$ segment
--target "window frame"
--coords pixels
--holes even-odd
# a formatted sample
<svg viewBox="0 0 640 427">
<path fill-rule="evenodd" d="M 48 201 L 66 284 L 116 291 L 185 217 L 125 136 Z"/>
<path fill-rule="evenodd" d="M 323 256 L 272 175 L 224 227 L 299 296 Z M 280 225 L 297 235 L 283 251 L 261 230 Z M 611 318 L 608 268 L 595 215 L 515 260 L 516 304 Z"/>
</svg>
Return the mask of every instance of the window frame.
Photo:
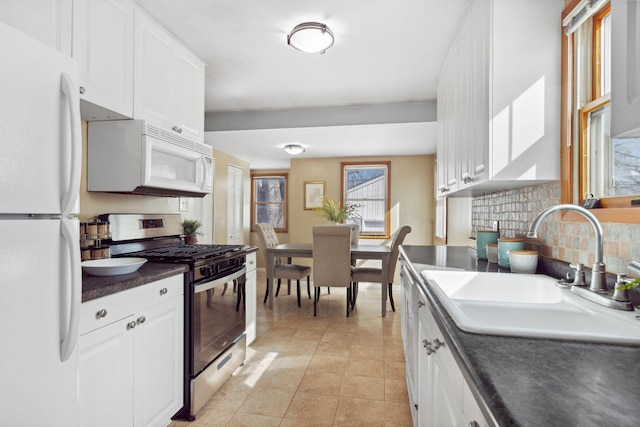
<svg viewBox="0 0 640 427">
<path fill-rule="evenodd" d="M 284 202 L 280 203 L 284 205 L 284 227 L 280 228 L 274 227 L 274 231 L 277 233 L 288 233 L 288 222 L 289 192 L 288 188 L 289 182 L 288 177 L 288 173 L 283 173 L 275 172 L 273 173 L 251 173 L 251 229 L 255 232 L 256 216 L 255 218 L 257 204 L 275 204 L 275 202 L 265 202 L 257 203 L 255 197 L 255 192 L 256 178 L 260 179 L 263 178 L 283 178 L 285 182 L 285 193 Z"/>
<path fill-rule="evenodd" d="M 382 166 L 386 167 L 386 186 L 385 215 L 385 225 L 384 234 L 366 234 L 360 229 L 359 237 L 363 239 L 387 239 L 391 236 L 390 232 L 391 226 L 390 206 L 391 206 L 391 161 L 362 161 L 360 162 L 341 162 L 341 205 L 344 206 L 346 193 L 345 182 L 345 170 L 347 167 L 351 168 L 361 166 L 364 168 L 374 166 Z"/>
<path fill-rule="evenodd" d="M 561 64 L 562 73 L 561 112 L 561 147 L 560 151 L 561 159 L 561 203 L 578 204 L 583 205 L 585 195 L 581 191 L 587 178 L 582 173 L 585 167 L 585 159 L 579 159 L 574 163 L 575 150 L 579 150 L 585 140 L 587 128 L 583 115 L 595 109 L 594 105 L 610 102 L 610 95 L 598 96 L 601 91 L 600 85 L 601 79 L 599 61 L 592 58 L 599 58 L 599 40 L 600 24 L 604 16 L 610 12 L 610 1 L 593 15 L 593 37 L 591 49 L 592 61 L 591 102 L 584 105 L 577 118 L 579 122 L 576 130 L 579 134 L 574 145 L 573 116 L 575 90 L 573 84 L 573 62 L 575 47 L 573 34 L 566 35 L 562 28 Z M 640 217 L 631 205 L 631 200 L 639 197 L 635 196 L 624 196 L 604 197 L 600 199 L 602 208 L 589 210 L 602 222 L 631 223 L 640 223 Z M 563 211 L 562 218 L 571 221 L 578 221 L 585 220 L 582 216 L 573 212 Z M 562 15 L 563 20 L 582 0 L 572 0 L 564 9 Z M 578 168 L 578 176 L 574 179 L 574 170 Z"/>
</svg>

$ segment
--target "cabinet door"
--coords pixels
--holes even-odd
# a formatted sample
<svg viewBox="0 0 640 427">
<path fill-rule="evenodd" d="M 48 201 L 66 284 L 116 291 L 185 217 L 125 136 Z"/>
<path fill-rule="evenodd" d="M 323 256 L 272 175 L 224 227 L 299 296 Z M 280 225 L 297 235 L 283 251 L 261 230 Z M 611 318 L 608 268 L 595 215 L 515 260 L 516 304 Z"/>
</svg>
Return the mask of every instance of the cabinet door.
<svg viewBox="0 0 640 427">
<path fill-rule="evenodd" d="M 227 196 L 227 244 L 243 244 L 243 237 L 244 229 L 243 218 L 244 214 L 243 210 L 244 202 L 244 182 L 243 169 L 232 165 L 228 165 Z"/>
<path fill-rule="evenodd" d="M 177 297 L 159 304 L 138 313 L 134 316 L 136 324 L 135 333 L 134 385 L 135 395 L 135 426 L 154 426 L 167 424 L 172 416 L 182 407 L 183 402 L 182 395 L 183 353 L 184 349 L 183 328 L 183 297 Z"/>
<path fill-rule="evenodd" d="M 611 61 L 612 85 L 611 102 L 612 106 L 611 121 L 611 136 L 616 137 L 640 137 L 640 3 L 636 1 L 622 0 L 613 0 L 611 4 L 612 22 L 616 23 L 612 27 L 611 41 L 612 55 Z"/>
<path fill-rule="evenodd" d="M 450 386 L 449 381 L 449 377 L 445 367 L 435 352 L 432 363 L 431 384 L 433 388 L 433 399 L 431 403 L 432 423 L 431 425 L 435 427 L 443 426 L 458 427 L 466 426 L 465 421 L 462 404 L 462 394 Z"/>
<path fill-rule="evenodd" d="M 488 160 L 489 154 L 489 60 L 490 56 L 489 45 L 489 33 L 490 11 L 488 0 L 477 0 L 472 3 L 469 16 L 468 29 L 468 37 L 465 44 L 465 53 L 468 58 L 467 81 L 466 94 L 468 107 L 467 112 L 468 118 L 467 139 L 461 152 L 466 156 L 466 172 L 468 176 L 467 186 L 488 180 L 489 174 Z M 461 176 L 463 182 L 465 177 Z"/>
<path fill-rule="evenodd" d="M 436 181 L 435 196 L 438 197 L 444 196 L 446 192 L 447 160 L 446 146 L 447 142 L 446 123 L 447 119 L 447 109 L 446 107 L 448 100 L 446 96 L 446 80 L 443 76 L 441 82 L 438 88 L 437 101 L 437 120 L 438 130 L 437 149 L 436 172 Z"/>
<path fill-rule="evenodd" d="M 176 66 L 177 71 L 176 80 L 174 86 L 176 90 L 174 95 L 175 99 L 173 103 L 174 109 L 171 126 L 177 126 L 180 130 L 181 135 L 198 141 L 204 141 L 204 64 L 194 55 L 180 45 L 176 44 Z"/>
<path fill-rule="evenodd" d="M 454 45 L 448 65 L 447 77 L 444 88 L 447 101 L 445 106 L 446 110 L 445 115 L 446 115 L 444 148 L 445 157 L 444 174 L 444 183 L 446 193 L 450 193 L 458 190 L 459 185 L 458 176 L 458 144 L 460 132 L 459 122 L 460 118 L 459 109 L 459 91 L 458 78 L 459 72 L 457 52 L 457 47 Z"/>
<path fill-rule="evenodd" d="M 135 9 L 135 45 L 134 52 L 136 60 L 134 66 L 134 119 L 144 119 L 162 128 L 171 129 L 171 116 L 173 109 L 171 95 L 175 85 L 174 77 L 176 64 L 173 57 L 175 40 L 154 21 L 143 12 Z"/>
<path fill-rule="evenodd" d="M 130 0 L 87 0 L 75 3 L 73 25 L 73 57 L 78 61 L 81 91 L 81 99 L 110 111 L 102 111 L 82 104 L 83 118 L 88 120 L 103 119 L 123 119 L 133 117 L 133 57 L 134 35 L 134 9 Z"/>
<path fill-rule="evenodd" d="M 255 267 L 251 270 L 247 266 L 245 291 L 246 289 L 245 311 L 246 309 L 246 341 L 248 345 L 254 341 L 256 337 L 257 320 L 256 317 L 257 281 Z M 255 256 L 251 262 L 255 265 Z M 247 262 L 250 262 L 248 258 Z"/>
<path fill-rule="evenodd" d="M 128 317 L 81 336 L 79 342 L 79 425 L 96 427 L 133 426 L 134 397 L 133 384 L 134 367 L 133 363 L 134 333 L 128 326 L 134 318 Z"/>
<path fill-rule="evenodd" d="M 489 425 L 485 418 L 472 393 L 466 382 L 464 386 L 463 402 L 464 410 L 465 421 L 465 425 L 472 427 L 486 427 Z"/>
<path fill-rule="evenodd" d="M 420 347 L 417 345 L 419 337 L 418 332 L 418 320 L 416 313 L 418 303 L 415 286 L 411 275 L 403 265 L 401 271 L 402 295 L 401 293 L 402 308 L 401 312 L 402 314 L 401 323 L 405 360 L 408 395 L 414 423 L 417 423 L 418 417 L 418 393 L 417 386 L 419 382 L 415 378 L 419 378 L 418 369 L 418 354 Z"/>
<path fill-rule="evenodd" d="M 1 0 L 0 5 L 0 20 L 22 32 L 55 49 L 71 57 L 72 47 L 72 0 Z"/>
<path fill-rule="evenodd" d="M 431 335 L 425 316 L 426 311 L 426 307 L 421 307 L 418 313 L 417 332 L 417 344 L 416 351 L 417 355 L 416 390 L 418 403 L 417 408 L 418 426 L 435 426 L 433 406 L 435 390 L 433 384 L 433 354 L 430 349 Z M 422 302 L 424 297 L 421 294 L 419 297 Z"/>
</svg>

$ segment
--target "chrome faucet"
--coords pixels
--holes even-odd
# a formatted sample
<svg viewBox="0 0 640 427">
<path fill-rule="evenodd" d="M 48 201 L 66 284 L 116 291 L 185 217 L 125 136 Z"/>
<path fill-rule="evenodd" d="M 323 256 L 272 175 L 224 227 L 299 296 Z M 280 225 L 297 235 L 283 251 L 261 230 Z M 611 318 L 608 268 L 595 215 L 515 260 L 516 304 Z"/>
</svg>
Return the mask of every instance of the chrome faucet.
<svg viewBox="0 0 640 427">
<path fill-rule="evenodd" d="M 580 213 L 590 222 L 594 229 L 595 235 L 595 261 L 593 265 L 589 290 L 598 293 L 607 293 L 605 265 L 603 262 L 603 231 L 601 225 L 595 216 L 586 209 L 580 206 L 571 204 L 558 204 L 550 207 L 540 213 L 533 221 L 527 234 L 527 238 L 537 238 L 537 230 L 540 223 L 543 219 L 552 213 L 557 211 L 564 210 L 574 211 Z"/>
</svg>

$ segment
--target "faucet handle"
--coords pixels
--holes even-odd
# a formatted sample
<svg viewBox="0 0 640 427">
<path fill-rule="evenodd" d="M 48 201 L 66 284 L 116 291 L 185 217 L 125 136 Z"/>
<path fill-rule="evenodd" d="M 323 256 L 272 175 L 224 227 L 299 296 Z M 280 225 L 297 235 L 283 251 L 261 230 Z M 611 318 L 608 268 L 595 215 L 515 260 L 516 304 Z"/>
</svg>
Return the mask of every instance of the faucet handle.
<svg viewBox="0 0 640 427">
<path fill-rule="evenodd" d="M 632 280 L 627 279 L 627 274 L 622 273 L 618 273 L 616 279 L 615 287 L 614 288 L 614 292 L 611 298 L 614 300 L 619 301 L 625 302 L 630 300 L 628 289 L 624 285 Z"/>
<path fill-rule="evenodd" d="M 584 271 L 584 264 L 582 263 L 578 263 L 574 264 L 569 264 L 569 267 L 575 269 L 577 272 Z"/>
<path fill-rule="evenodd" d="M 586 287 L 585 273 L 584 268 L 584 264 L 582 263 L 578 263 L 574 264 L 569 264 L 569 267 L 574 269 L 575 273 L 574 280 L 572 284 L 573 286 L 577 286 Z"/>
</svg>

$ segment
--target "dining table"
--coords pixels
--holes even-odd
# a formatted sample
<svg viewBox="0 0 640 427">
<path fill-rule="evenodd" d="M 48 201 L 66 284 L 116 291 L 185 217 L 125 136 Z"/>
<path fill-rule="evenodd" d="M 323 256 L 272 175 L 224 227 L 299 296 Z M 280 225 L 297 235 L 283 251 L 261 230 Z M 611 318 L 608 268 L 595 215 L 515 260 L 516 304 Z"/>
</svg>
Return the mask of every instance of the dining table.
<svg viewBox="0 0 640 427">
<path fill-rule="evenodd" d="M 284 243 L 266 249 L 266 262 L 267 260 L 266 273 L 267 279 L 270 284 L 268 291 L 268 305 L 269 309 L 273 309 L 274 294 L 274 271 L 277 258 L 313 258 L 312 243 Z M 360 259 L 371 260 L 381 260 L 382 264 L 382 277 L 388 277 L 388 271 L 391 254 L 390 247 L 382 245 L 351 245 L 351 261 Z M 382 295 L 381 299 L 382 309 L 382 317 L 386 316 L 386 308 L 388 288 L 385 284 L 381 284 Z"/>
</svg>

